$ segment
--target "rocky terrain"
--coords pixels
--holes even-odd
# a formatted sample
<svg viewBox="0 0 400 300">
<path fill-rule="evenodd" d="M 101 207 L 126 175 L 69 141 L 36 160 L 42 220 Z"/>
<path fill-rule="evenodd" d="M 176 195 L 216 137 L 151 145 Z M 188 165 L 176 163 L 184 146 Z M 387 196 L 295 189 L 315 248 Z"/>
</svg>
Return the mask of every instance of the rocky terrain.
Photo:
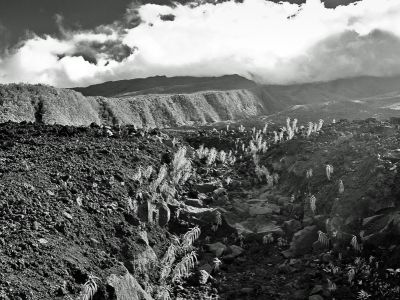
<svg viewBox="0 0 400 300">
<path fill-rule="evenodd" d="M 400 134 L 398 118 L 388 122 L 369 119 L 364 121 L 348 121 L 303 123 L 291 120 L 286 124 L 270 124 L 259 127 L 243 127 L 240 123 L 221 128 L 150 130 L 138 129 L 133 126 L 99 126 L 79 127 L 7 122 L 0 125 L 1 226 L 0 251 L 2 270 L 0 277 L 0 299 L 262 299 L 398 299 L 400 292 L 398 281 L 399 255 L 398 201 L 400 197 L 398 166 L 400 158 L 399 140 Z"/>
<path fill-rule="evenodd" d="M 400 121 L 396 116 L 399 102 L 398 78 L 379 80 L 371 78 L 288 86 L 262 86 L 238 76 L 226 76 L 218 78 L 157 77 L 141 80 L 112 82 L 75 91 L 40 85 L 11 84 L 0 86 L 0 193 L 1 199 L 0 274 L 0 299 L 69 299 L 92 300 L 152 299 L 398 299 L 400 295 L 399 219 L 400 179 L 398 172 L 400 157 Z"/>
</svg>

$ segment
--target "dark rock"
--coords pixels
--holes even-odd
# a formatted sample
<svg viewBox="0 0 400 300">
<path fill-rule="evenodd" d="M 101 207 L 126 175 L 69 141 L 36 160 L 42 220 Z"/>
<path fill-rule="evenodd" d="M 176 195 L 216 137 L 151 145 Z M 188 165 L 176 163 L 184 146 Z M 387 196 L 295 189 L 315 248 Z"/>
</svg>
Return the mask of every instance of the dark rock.
<svg viewBox="0 0 400 300">
<path fill-rule="evenodd" d="M 214 182 L 212 182 L 195 185 L 195 189 L 200 193 L 210 193 L 219 188 L 220 187 L 220 183 L 216 181 Z"/>
<path fill-rule="evenodd" d="M 215 243 L 211 244 L 206 244 L 208 251 L 212 252 L 215 256 L 219 257 L 220 256 L 226 251 L 227 247 L 227 246 L 220 242 Z"/>
<path fill-rule="evenodd" d="M 295 233 L 301 229 L 301 225 L 300 221 L 292 219 L 284 222 L 282 227 L 286 234 L 290 237 L 292 237 L 294 234 Z"/>
<path fill-rule="evenodd" d="M 167 225 L 170 220 L 171 216 L 171 213 L 169 208 L 166 203 L 162 203 L 158 208 L 159 214 L 158 219 L 159 217 L 159 225 L 162 226 L 162 227 Z"/>
<path fill-rule="evenodd" d="M 232 245 L 226 248 L 228 249 L 225 250 L 226 256 L 225 254 L 222 258 L 227 261 L 232 261 L 237 257 L 243 254 L 244 250 L 244 249 L 240 247 L 235 245 Z"/>
<path fill-rule="evenodd" d="M 250 287 L 246 287 L 248 288 L 242 288 L 240 291 L 241 294 L 249 295 L 253 293 L 254 293 L 255 289 Z"/>
<path fill-rule="evenodd" d="M 302 300 L 307 299 L 307 291 L 305 290 L 298 290 L 294 291 L 292 295 L 293 295 L 293 299 L 296 300 Z"/>
<path fill-rule="evenodd" d="M 317 226 L 313 225 L 315 226 L 308 226 L 294 234 L 292 241 L 290 245 L 290 248 L 286 254 L 290 255 L 287 257 L 296 256 L 294 257 L 299 256 L 309 253 L 312 249 L 313 247 L 313 243 L 318 239 L 318 231 Z"/>
<path fill-rule="evenodd" d="M 185 204 L 196 207 L 202 207 L 204 206 L 203 202 L 199 199 L 194 199 L 188 198 L 190 199 L 186 199 Z"/>
</svg>

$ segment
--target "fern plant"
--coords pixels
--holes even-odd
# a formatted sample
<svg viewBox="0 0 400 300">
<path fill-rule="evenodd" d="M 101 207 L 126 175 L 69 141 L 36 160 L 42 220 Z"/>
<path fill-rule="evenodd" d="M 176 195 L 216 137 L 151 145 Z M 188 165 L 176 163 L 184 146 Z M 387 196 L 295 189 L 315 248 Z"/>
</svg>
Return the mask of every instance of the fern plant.
<svg viewBox="0 0 400 300">
<path fill-rule="evenodd" d="M 352 284 L 355 278 L 355 270 L 354 268 L 350 268 L 347 273 L 348 281 L 351 285 Z"/>
<path fill-rule="evenodd" d="M 187 232 L 183 235 L 182 245 L 185 247 L 185 246 L 189 246 L 188 247 L 193 245 L 194 241 L 200 237 L 201 231 L 199 227 L 197 226 L 196 226 L 192 228 Z"/>
<path fill-rule="evenodd" d="M 357 237 L 354 234 L 351 240 L 351 245 L 355 251 L 360 252 L 361 252 L 362 248 L 358 241 Z"/>
<path fill-rule="evenodd" d="M 272 234 L 271 233 L 267 233 L 269 234 L 263 236 L 263 244 L 270 244 L 274 242 L 274 238 Z"/>
<path fill-rule="evenodd" d="M 313 213 L 314 215 L 316 211 L 316 204 L 317 200 L 315 196 L 313 195 L 311 195 L 309 200 L 310 206 L 310 208 Z"/>
<path fill-rule="evenodd" d="M 139 182 L 140 186 L 141 185 L 143 181 L 142 178 L 142 170 L 140 166 L 139 166 L 135 172 L 131 177 L 132 180 L 135 181 Z"/>
<path fill-rule="evenodd" d="M 313 176 L 313 171 L 311 168 L 307 170 L 306 173 L 306 178 L 309 179 Z"/>
<path fill-rule="evenodd" d="M 206 270 L 200 270 L 200 276 L 199 280 L 200 284 L 206 284 L 208 280 L 211 276 Z"/>
<path fill-rule="evenodd" d="M 221 163 L 224 164 L 226 162 L 227 154 L 225 151 L 221 150 L 218 154 L 218 158 Z"/>
<path fill-rule="evenodd" d="M 151 176 L 153 172 L 153 168 L 150 164 L 145 170 L 143 173 L 143 177 L 146 179 L 149 179 Z"/>
<path fill-rule="evenodd" d="M 327 289 L 331 292 L 333 292 L 337 290 L 337 285 L 329 279 L 327 279 L 328 284 Z"/>
<path fill-rule="evenodd" d="M 91 300 L 96 293 L 98 289 L 98 284 L 97 286 L 96 280 L 100 280 L 99 278 L 93 275 L 89 275 L 89 277 L 87 281 L 85 283 L 79 299 L 82 300 Z"/>
<path fill-rule="evenodd" d="M 190 275 L 190 271 L 193 267 L 194 269 L 195 264 L 197 261 L 197 256 L 195 252 L 196 251 L 191 251 L 191 252 L 185 255 L 182 259 L 175 267 L 172 272 L 172 281 L 175 282 L 181 280 L 182 278 L 186 278 Z"/>
<path fill-rule="evenodd" d="M 264 133 L 262 134 L 266 134 L 267 132 L 268 127 L 268 123 L 266 123 L 263 128 L 262 132 Z"/>
<path fill-rule="evenodd" d="M 209 152 L 207 157 L 206 164 L 209 166 L 213 165 L 217 157 L 218 152 L 215 148 L 211 148 Z"/>
<path fill-rule="evenodd" d="M 321 130 L 324 123 L 324 120 L 322 119 L 320 119 L 316 129 L 317 132 Z"/>
<path fill-rule="evenodd" d="M 329 246 L 329 238 L 326 233 L 323 232 L 319 230 L 318 233 L 318 241 L 323 247 L 328 248 Z"/>
<path fill-rule="evenodd" d="M 157 292 L 155 298 L 158 300 L 172 300 L 171 296 L 172 292 L 172 290 L 170 286 L 166 285 L 162 285 L 157 288 Z"/>
<path fill-rule="evenodd" d="M 186 151 L 187 153 L 186 147 L 182 147 L 178 149 L 179 150 L 175 153 L 174 158 L 172 164 L 173 168 L 172 173 L 172 181 L 173 181 L 175 185 L 182 184 L 184 184 L 189 178 L 192 174 L 192 168 L 190 160 L 186 158 Z"/>
<path fill-rule="evenodd" d="M 218 258 L 217 257 L 213 259 L 213 267 L 214 271 L 219 271 L 221 264 L 222 266 L 222 261 Z"/>
<path fill-rule="evenodd" d="M 358 292 L 357 299 L 360 300 L 365 300 L 370 298 L 371 296 L 370 294 L 363 290 L 362 290 Z"/>
<path fill-rule="evenodd" d="M 344 192 L 344 185 L 342 180 L 339 180 L 339 194 L 343 194 Z"/>
<path fill-rule="evenodd" d="M 328 164 L 326 166 L 326 175 L 328 180 L 331 180 L 331 176 L 334 170 L 332 165 Z"/>
</svg>

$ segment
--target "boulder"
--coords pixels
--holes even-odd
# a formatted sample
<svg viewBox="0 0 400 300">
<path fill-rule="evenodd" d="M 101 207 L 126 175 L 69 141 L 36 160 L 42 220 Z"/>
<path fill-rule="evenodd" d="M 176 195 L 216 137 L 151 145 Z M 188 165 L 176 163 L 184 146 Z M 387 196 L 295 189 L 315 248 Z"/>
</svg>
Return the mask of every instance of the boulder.
<svg viewBox="0 0 400 300">
<path fill-rule="evenodd" d="M 235 245 L 232 245 L 228 247 L 227 248 L 225 251 L 227 254 L 222 257 L 225 261 L 226 260 L 230 261 L 239 256 L 243 254 L 244 250 L 244 249 L 240 247 Z"/>
<path fill-rule="evenodd" d="M 199 207 L 199 208 L 204 206 L 203 201 L 199 199 L 195 199 L 190 198 L 186 199 L 185 204 L 190 205 L 188 206 L 198 207 Z"/>
<path fill-rule="evenodd" d="M 107 285 L 113 289 L 114 293 L 114 298 L 112 299 L 119 300 L 153 300 L 153 298 L 143 289 L 135 278 L 127 272 L 123 275 L 118 275 L 114 274 L 110 275 L 107 279 Z"/>
<path fill-rule="evenodd" d="M 214 202 L 212 202 L 216 205 L 220 205 L 222 206 L 228 203 L 229 201 L 229 200 L 226 189 L 224 188 L 218 188 L 213 192 L 213 196 Z"/>
<path fill-rule="evenodd" d="M 228 222 L 228 225 L 232 228 L 237 231 L 238 235 L 239 234 L 244 236 L 255 233 L 247 226 L 249 225 L 244 222 L 240 223 L 238 223 Z"/>
<path fill-rule="evenodd" d="M 279 226 L 276 225 L 275 222 L 270 222 L 266 224 L 260 224 L 256 227 L 256 231 L 257 235 L 261 235 L 263 236 L 268 234 L 272 234 L 280 236 L 283 236 L 284 234 L 284 233 L 283 229 Z"/>
<path fill-rule="evenodd" d="M 199 184 L 198 183 L 195 187 L 195 189 L 200 193 L 210 193 L 219 188 L 220 187 L 220 183 L 217 181 L 212 182 Z"/>
<path fill-rule="evenodd" d="M 321 285 L 317 285 L 311 290 L 310 294 L 313 295 L 320 293 L 324 292 L 323 291 L 323 286 Z"/>
<path fill-rule="evenodd" d="M 187 221 L 189 221 L 202 226 L 210 226 L 214 223 L 216 216 L 216 209 L 212 208 L 200 208 L 192 206 L 186 205 L 182 208 L 182 209 L 180 213 L 181 218 Z"/>
<path fill-rule="evenodd" d="M 218 243 L 208 244 L 206 244 L 208 251 L 209 251 L 215 255 L 217 257 L 219 257 L 226 251 L 227 247 L 227 246 L 220 242 L 216 242 Z"/>
<path fill-rule="evenodd" d="M 159 217 L 158 221 L 160 226 L 162 227 L 167 225 L 170 220 L 171 216 L 171 212 L 167 204 L 163 203 L 159 206 Z"/>
<path fill-rule="evenodd" d="M 297 290 L 292 293 L 292 299 L 297 300 L 301 300 L 308 299 L 306 297 L 307 291 L 303 289 L 301 290 Z"/>
<path fill-rule="evenodd" d="M 300 230 L 302 225 L 301 226 L 301 222 L 297 220 L 291 219 L 292 220 L 285 221 L 283 224 L 283 229 L 288 236 L 291 237 L 295 234 L 294 233 Z"/>
<path fill-rule="evenodd" d="M 308 253 L 312 251 L 314 242 L 318 239 L 318 230 L 317 226 L 313 225 L 314 226 L 308 226 L 301 230 L 295 233 L 291 242 L 289 250 L 283 252 L 282 254 L 286 257 L 294 257 L 303 255 Z"/>
<path fill-rule="evenodd" d="M 242 199 L 233 199 L 231 203 L 232 203 L 233 209 L 236 213 L 241 214 L 247 214 L 249 210 L 249 204 L 248 204 Z"/>
<path fill-rule="evenodd" d="M 262 215 L 279 214 L 280 212 L 280 206 L 276 205 L 277 204 L 265 203 L 266 202 L 261 200 L 261 201 L 251 204 L 250 208 L 249 209 L 249 213 L 251 216 Z"/>
<path fill-rule="evenodd" d="M 310 297 L 309 295 L 308 300 L 324 300 L 324 298 L 322 296 L 318 295 L 313 295 L 311 296 Z"/>
<path fill-rule="evenodd" d="M 201 265 L 199 268 L 199 270 L 203 270 L 207 272 L 209 274 L 211 274 L 213 270 L 213 267 L 209 264 L 203 264 L 205 265 Z"/>
</svg>

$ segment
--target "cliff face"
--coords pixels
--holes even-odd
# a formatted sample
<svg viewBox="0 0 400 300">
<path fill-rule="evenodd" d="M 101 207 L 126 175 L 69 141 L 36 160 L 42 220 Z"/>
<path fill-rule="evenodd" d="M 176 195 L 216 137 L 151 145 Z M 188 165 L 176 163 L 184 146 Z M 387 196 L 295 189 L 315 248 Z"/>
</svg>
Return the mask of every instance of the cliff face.
<svg viewBox="0 0 400 300">
<path fill-rule="evenodd" d="M 21 85 L 13 84 L 0 86 L 0 122 L 12 121 L 19 122 L 23 121 L 80 126 L 86 126 L 93 122 L 99 124 L 133 124 L 138 126 L 157 127 L 166 127 L 190 124 L 202 124 L 210 122 L 226 120 L 236 120 L 241 118 L 259 115 L 263 112 L 263 107 L 258 97 L 248 90 L 210 91 L 186 94 L 174 94 L 142 95 L 116 98 L 94 97 L 86 97 L 75 91 L 39 85 Z"/>
</svg>

